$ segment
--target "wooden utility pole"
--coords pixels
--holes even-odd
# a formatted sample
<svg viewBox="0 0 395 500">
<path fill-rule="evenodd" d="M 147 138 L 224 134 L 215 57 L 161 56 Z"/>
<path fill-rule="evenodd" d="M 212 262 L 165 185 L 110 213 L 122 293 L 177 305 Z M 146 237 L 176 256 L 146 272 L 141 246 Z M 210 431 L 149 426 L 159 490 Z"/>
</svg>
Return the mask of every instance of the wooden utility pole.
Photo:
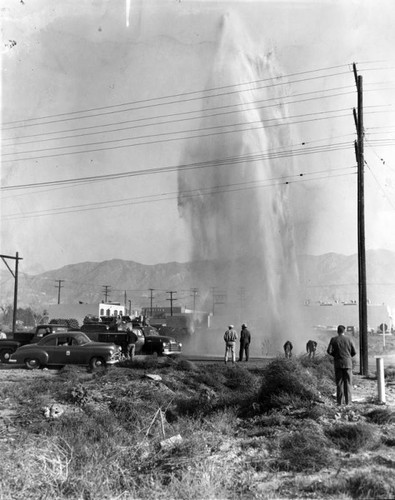
<svg viewBox="0 0 395 500">
<path fill-rule="evenodd" d="M 60 304 L 60 291 L 63 286 L 62 287 L 62 283 L 66 280 L 62 280 L 58 279 L 60 280 L 54 280 L 59 284 L 54 286 L 58 288 L 58 302 L 56 303 Z"/>
<path fill-rule="evenodd" d="M 175 291 L 169 291 L 165 292 L 170 294 L 170 299 L 166 299 L 170 301 L 170 316 L 173 316 L 173 301 L 177 300 L 178 299 L 173 299 L 173 294 L 178 293 Z"/>
<path fill-rule="evenodd" d="M 12 332 L 16 332 L 16 324 L 17 308 L 18 286 L 18 274 L 19 260 L 24 260 L 19 257 L 19 253 L 17 251 L 15 257 L 6 255 L 0 255 L 0 256 L 13 277 L 14 277 L 14 300 L 13 313 Z M 13 272 L 5 259 L 11 259 L 15 260 L 15 271 Z"/>
<path fill-rule="evenodd" d="M 102 286 L 104 289 L 104 293 L 105 297 L 104 298 L 104 302 L 107 303 L 108 299 L 109 289 L 112 287 L 109 285 L 102 285 Z"/>
<path fill-rule="evenodd" d="M 150 316 L 152 319 L 153 311 L 153 291 L 156 289 L 151 288 L 149 289 L 150 293 Z"/>
<path fill-rule="evenodd" d="M 196 309 L 196 298 L 198 294 L 199 290 L 198 288 L 192 288 L 191 290 L 193 294 L 193 310 L 195 313 Z"/>
<path fill-rule="evenodd" d="M 360 375 L 368 375 L 368 348 L 367 325 L 367 301 L 366 278 L 366 261 L 365 238 L 365 221 L 364 186 L 364 140 L 363 111 L 363 80 L 362 76 L 357 74 L 356 64 L 354 62 L 353 67 L 354 75 L 357 88 L 357 110 L 353 110 L 357 133 L 357 140 L 355 143 L 355 149 L 358 167 L 357 184 L 358 184 L 357 193 L 358 241 L 358 281 L 359 303 L 359 329 L 360 351 Z"/>
</svg>

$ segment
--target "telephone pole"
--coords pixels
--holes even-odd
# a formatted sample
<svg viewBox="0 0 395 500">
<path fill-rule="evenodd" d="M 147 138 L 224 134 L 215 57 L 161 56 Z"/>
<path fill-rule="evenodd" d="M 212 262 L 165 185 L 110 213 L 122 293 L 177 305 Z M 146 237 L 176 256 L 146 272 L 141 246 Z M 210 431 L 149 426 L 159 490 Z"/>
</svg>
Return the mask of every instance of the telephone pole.
<svg viewBox="0 0 395 500">
<path fill-rule="evenodd" d="M 359 313 L 360 371 L 360 375 L 368 375 L 368 348 L 367 325 L 367 302 L 366 279 L 366 261 L 365 238 L 365 220 L 364 197 L 364 137 L 363 114 L 363 80 L 362 76 L 357 74 L 356 64 L 354 62 L 353 67 L 354 75 L 357 88 L 357 110 L 353 109 L 354 118 L 357 131 L 357 139 L 355 142 L 355 150 L 358 168 L 357 182 L 358 186 L 357 191 L 358 244 L 358 279 Z"/>
<path fill-rule="evenodd" d="M 170 315 L 173 316 L 173 301 L 177 300 L 178 299 L 173 299 L 173 294 L 175 294 L 178 292 L 174 291 L 167 291 L 166 293 L 170 294 L 170 298 L 165 300 L 169 300 L 170 302 Z"/>
<path fill-rule="evenodd" d="M 153 293 L 154 289 L 152 288 L 149 289 L 150 293 L 150 317 L 152 317 L 153 313 Z"/>
<path fill-rule="evenodd" d="M 18 286 L 18 274 L 19 260 L 24 260 L 19 257 L 19 253 L 17 251 L 15 257 L 6 255 L 0 255 L 4 263 L 14 278 L 14 298 L 13 315 L 12 332 L 16 332 L 16 322 L 17 308 Z M 8 263 L 5 259 L 11 259 L 15 260 L 15 271 L 13 272 Z"/>
<path fill-rule="evenodd" d="M 196 309 L 196 298 L 198 295 L 199 289 L 197 288 L 192 288 L 191 290 L 193 294 L 193 310 L 195 313 Z"/>
<path fill-rule="evenodd" d="M 54 281 L 58 283 L 59 284 L 54 286 L 58 288 L 58 302 L 56 303 L 60 304 L 60 291 L 62 287 L 63 289 L 62 283 L 66 280 L 56 280 Z"/>
<path fill-rule="evenodd" d="M 102 288 L 104 288 L 104 302 L 107 303 L 108 298 L 109 290 L 111 287 L 110 285 L 102 285 Z"/>
</svg>

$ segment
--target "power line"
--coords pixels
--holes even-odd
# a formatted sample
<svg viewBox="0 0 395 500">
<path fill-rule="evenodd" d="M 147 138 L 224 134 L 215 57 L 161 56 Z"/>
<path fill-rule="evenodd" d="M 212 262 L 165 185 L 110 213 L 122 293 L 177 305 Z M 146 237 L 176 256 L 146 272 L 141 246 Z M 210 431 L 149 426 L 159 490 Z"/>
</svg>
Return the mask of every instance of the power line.
<svg viewBox="0 0 395 500">
<path fill-rule="evenodd" d="M 104 147 L 86 150 L 63 152 L 65 153 L 56 153 L 48 155 L 34 156 L 24 158 L 8 159 L 2 160 L 6 162 L 15 162 L 65 156 L 72 154 L 83 154 L 95 152 L 120 149 L 153 144 L 171 142 L 180 140 L 193 139 L 218 135 L 222 135 L 232 133 L 237 133 L 254 130 L 258 130 L 264 127 L 259 119 L 257 122 L 249 122 L 252 123 L 261 123 L 257 126 L 234 130 L 229 130 L 189 136 L 175 137 L 142 142 L 130 144 Z M 23 154 L 39 152 L 51 151 L 73 147 L 80 147 L 118 142 L 128 140 L 136 140 L 146 138 L 152 138 L 166 135 L 207 130 L 226 127 L 237 126 L 239 124 L 233 124 L 222 126 L 205 128 L 186 131 L 182 131 L 171 133 L 163 133 L 146 136 L 142 136 L 95 143 L 49 148 L 45 148 L 38 150 L 33 150 L 16 153 L 8 153 L 2 155 L 6 156 L 14 154 Z M 282 124 L 278 124 L 265 126 L 267 128 L 274 126 L 287 126 L 307 122 L 321 120 L 325 118 L 319 118 L 321 119 L 308 120 Z"/>
<path fill-rule="evenodd" d="M 341 87 L 337 87 L 330 89 L 322 89 L 314 91 L 300 93 L 289 96 L 282 96 L 281 99 L 290 99 L 296 97 L 300 97 L 315 94 L 322 94 L 322 93 L 340 90 L 352 89 L 353 86 L 343 86 Z M 329 98 L 348 95 L 349 94 L 353 94 L 352 90 L 348 92 L 342 92 L 330 95 L 320 95 L 320 96 L 301 99 L 295 101 L 283 102 L 284 105 L 295 104 L 320 99 Z M 251 104 L 261 102 L 279 101 L 280 97 L 276 96 L 271 98 L 248 102 L 247 104 Z M 238 106 L 243 105 L 240 103 L 236 103 L 230 105 L 218 107 L 207 108 L 203 111 L 219 109 Z M 282 102 L 266 106 L 261 106 L 260 109 L 272 107 L 281 106 Z M 46 123 L 26 125 L 23 127 L 27 127 L 55 123 L 57 122 L 44 122 Z M 201 111 L 199 110 L 195 110 L 188 112 L 183 112 L 183 114 L 190 113 L 196 113 Z M 133 109 L 129 110 L 124 111 L 133 111 Z M 63 119 L 58 121 L 64 121 Z M 146 119 L 151 119 L 147 117 Z"/>
<path fill-rule="evenodd" d="M 6 122 L 3 124 L 8 125 L 22 122 L 22 126 L 27 126 L 26 122 L 54 117 L 67 116 L 77 114 L 84 113 L 117 107 L 133 105 L 178 97 L 182 97 L 199 93 L 199 94 L 213 91 L 226 89 L 270 81 L 282 78 L 288 78 L 291 76 L 296 76 L 313 72 L 324 71 L 322 70 L 311 70 L 311 71 L 296 73 L 290 75 L 280 76 L 234 84 L 206 89 L 199 90 L 146 99 L 139 100 L 113 105 L 98 107 L 66 113 L 60 113 L 39 117 Z M 153 105 L 132 108 L 132 110 L 142 109 L 148 107 L 178 103 L 197 99 L 214 97 L 247 91 L 251 91 L 251 87 L 246 89 L 240 89 L 222 94 L 206 95 L 202 96 L 200 95 L 191 99 L 180 100 L 162 103 L 157 103 Z M 274 83 L 265 87 L 255 87 L 254 90 L 268 88 L 276 86 L 313 80 L 349 74 L 350 70 L 344 72 L 336 73 L 290 82 L 289 81 Z M 61 120 L 62 121 L 85 118 L 89 118 L 101 115 L 89 115 L 85 117 L 70 118 Z M 340 65 L 328 69 L 336 69 L 349 66 L 345 65 Z M 107 114 L 120 112 L 119 110 Z M 4 128 L 7 130 L 15 127 Z M 45 123 L 54 123 L 55 121 Z M 42 123 L 35 125 L 42 125 Z"/>
<path fill-rule="evenodd" d="M 158 122 L 140 125 L 136 125 L 103 131 L 90 132 L 76 135 L 72 135 L 57 137 L 51 137 L 44 139 L 40 139 L 38 142 L 58 141 L 68 139 L 73 139 L 87 136 L 105 134 L 145 127 L 159 126 L 199 119 L 203 119 L 227 115 L 237 113 L 242 113 L 253 110 L 254 111 L 261 109 L 260 107 L 255 107 L 253 108 L 248 108 L 238 109 L 231 111 L 202 116 L 203 115 L 181 119 Z M 282 115 L 281 120 L 300 118 L 311 116 L 326 115 L 343 112 L 349 112 L 349 108 L 342 108 L 342 109 L 322 111 L 313 113 L 306 113 L 297 115 L 283 116 Z M 19 137 L 16 146 L 19 146 L 27 144 L 36 144 L 37 140 L 19 142 Z M 263 120 L 259 120 L 261 123 L 265 123 L 280 120 L 277 118 L 271 118 Z M 142 119 L 132 120 L 129 122 L 154 119 L 152 118 L 140 118 Z M 41 134 L 35 134 L 33 137 L 45 135 L 45 133 Z M 336 117 L 350 116 L 347 114 L 335 116 Z M 21 154 L 25 152 L 16 152 L 8 154 Z M 101 127 L 104 125 L 97 125 L 93 128 Z M 12 143 L 7 145 L 3 147 L 11 147 Z M 175 133 L 189 132 L 187 131 L 183 131 L 181 132 L 172 132 Z M 234 126 L 225 124 L 221 126 Z M 249 123 L 255 123 L 253 122 L 244 122 L 244 124 Z M 178 113 L 177 115 L 186 113 Z M 129 139 L 121 139 L 125 141 Z M 75 147 L 73 146 L 65 146 L 68 147 Z"/>
<path fill-rule="evenodd" d="M 191 194 L 187 191 L 183 193 L 173 192 L 141 197 L 145 199 L 139 199 L 135 197 L 130 201 L 120 203 L 117 199 L 113 203 L 110 207 L 106 201 L 106 205 L 96 203 L 82 207 L 78 206 L 65 209 L 51 209 L 51 212 L 47 211 L 41 211 L 34 213 L 20 215 L 15 214 L 7 216 L 2 216 L 2 220 L 12 220 L 53 215 L 61 215 L 67 213 L 81 212 L 106 208 L 114 208 L 129 205 L 135 205 L 143 203 L 159 201 L 168 201 L 178 199 L 181 193 L 183 201 L 190 198 L 199 197 L 222 193 L 234 192 L 238 191 L 283 185 L 288 185 L 296 183 L 321 180 L 326 179 L 332 179 L 336 177 L 341 177 L 355 174 L 355 172 L 340 174 L 323 176 L 310 179 L 305 179 L 301 180 L 300 178 L 306 175 L 312 174 L 297 174 L 298 180 L 292 180 L 280 182 L 276 182 L 271 184 L 247 186 L 241 187 L 242 183 L 231 185 L 232 189 L 229 189 L 229 186 L 216 186 L 213 191 L 204 192 L 200 189 L 195 190 L 191 190 Z M 344 167 L 344 169 L 355 169 L 355 167 Z M 259 182 L 265 182 L 264 180 Z M 162 197 L 170 196 L 166 198 Z"/>
<path fill-rule="evenodd" d="M 9 190 L 33 188 L 47 186 L 56 186 L 70 184 L 88 183 L 106 180 L 110 180 L 143 175 L 151 175 L 161 173 L 178 172 L 191 169 L 225 166 L 241 163 L 266 160 L 270 160 L 292 156 L 296 156 L 308 154 L 338 151 L 352 148 L 349 142 L 340 142 L 319 146 L 305 147 L 309 144 L 322 141 L 316 141 L 302 142 L 302 148 L 300 144 L 287 145 L 282 148 L 272 148 L 262 152 L 253 153 L 246 155 L 241 155 L 220 159 L 216 159 L 203 162 L 196 162 L 188 164 L 182 164 L 164 167 L 160 167 L 149 169 L 142 169 L 130 172 L 107 174 L 99 176 L 91 176 L 79 178 L 51 181 L 45 181 L 38 183 L 30 183 L 18 185 L 4 186 L 0 187 L 2 191 Z M 346 136 L 337 136 L 341 138 Z M 299 148 L 295 149 L 296 145 Z"/>
</svg>

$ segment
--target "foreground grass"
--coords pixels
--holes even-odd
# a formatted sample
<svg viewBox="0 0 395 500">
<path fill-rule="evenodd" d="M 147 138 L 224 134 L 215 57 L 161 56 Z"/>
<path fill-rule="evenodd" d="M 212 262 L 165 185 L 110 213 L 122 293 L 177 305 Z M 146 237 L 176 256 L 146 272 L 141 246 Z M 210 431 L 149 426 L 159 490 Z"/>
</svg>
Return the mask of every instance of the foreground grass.
<svg viewBox="0 0 395 500">
<path fill-rule="evenodd" d="M 337 498 L 390 498 L 395 496 L 395 484 L 392 473 L 395 466 L 394 414 L 389 408 L 364 407 L 338 410 L 328 396 L 333 389 L 331 365 L 326 358 L 307 361 L 303 358 L 298 360 L 275 359 L 266 369 L 249 371 L 245 365 L 227 366 L 215 364 L 200 368 L 185 360 L 178 362 L 148 359 L 114 368 L 105 373 L 91 374 L 71 366 L 55 376 L 4 387 L 4 397 L 15 412 L 11 432 L 2 433 L 0 469 L 0 499 L 23 499 L 32 497 L 46 499 L 170 499 Z M 171 447 L 167 439 L 177 437 Z M 55 408 L 60 414 L 50 413 Z"/>
</svg>

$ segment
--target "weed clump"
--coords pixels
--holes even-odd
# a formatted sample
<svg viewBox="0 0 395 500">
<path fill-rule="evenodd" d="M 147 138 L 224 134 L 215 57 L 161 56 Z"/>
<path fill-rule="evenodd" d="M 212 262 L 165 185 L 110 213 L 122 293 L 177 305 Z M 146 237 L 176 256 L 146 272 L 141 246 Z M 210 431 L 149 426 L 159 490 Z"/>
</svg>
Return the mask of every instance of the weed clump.
<svg viewBox="0 0 395 500">
<path fill-rule="evenodd" d="M 269 364 L 263 371 L 263 381 L 258 394 L 258 401 L 264 411 L 289 406 L 300 408 L 310 404 L 320 399 L 320 394 L 317 387 L 317 378 L 313 376 L 311 372 L 303 367 L 297 360 L 278 358 Z"/>
<path fill-rule="evenodd" d="M 333 464 L 334 460 L 328 449 L 330 444 L 328 440 L 320 434 L 318 428 L 315 432 L 307 431 L 298 431 L 284 437 L 280 443 L 280 457 L 276 462 L 277 467 L 281 470 L 300 472 L 316 472 Z"/>
<path fill-rule="evenodd" d="M 233 367 L 228 367 L 225 371 L 224 376 L 225 374 L 226 380 L 224 383 L 225 386 L 233 390 L 248 391 L 254 388 L 254 378 L 252 374 L 246 369 L 242 367 L 238 367 L 237 369 L 233 369 Z"/>
<path fill-rule="evenodd" d="M 395 366 L 389 366 L 384 369 L 384 373 L 385 379 L 387 382 L 390 381 L 395 381 Z"/>
<path fill-rule="evenodd" d="M 365 416 L 370 422 L 381 425 L 386 424 L 390 424 L 395 423 L 395 412 L 394 412 L 388 408 L 377 408 L 367 413 Z"/>
<path fill-rule="evenodd" d="M 376 472 L 367 472 L 363 473 L 361 472 L 347 480 L 347 488 L 353 499 L 387 499 L 395 497 L 395 481 L 392 473 L 388 472 L 380 473 Z"/>
<path fill-rule="evenodd" d="M 326 436 L 331 440 L 333 444 L 343 451 L 354 453 L 362 449 L 373 449 L 379 445 L 379 437 L 374 428 L 370 424 L 362 423 L 339 423 L 330 428 L 325 431 Z"/>
</svg>

